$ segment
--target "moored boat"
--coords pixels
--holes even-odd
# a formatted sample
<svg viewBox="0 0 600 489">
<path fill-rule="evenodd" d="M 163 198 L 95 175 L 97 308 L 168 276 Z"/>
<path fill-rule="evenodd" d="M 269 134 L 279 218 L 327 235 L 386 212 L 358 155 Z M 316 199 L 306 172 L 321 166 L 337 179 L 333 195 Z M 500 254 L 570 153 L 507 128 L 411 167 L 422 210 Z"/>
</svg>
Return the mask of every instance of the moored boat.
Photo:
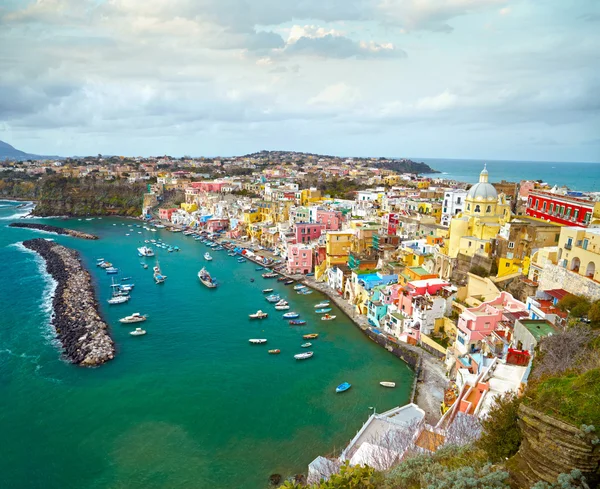
<svg viewBox="0 0 600 489">
<path fill-rule="evenodd" d="M 271 288 L 266 288 L 268 289 L 264 289 L 263 288 L 262 293 L 272 293 L 273 291 L 273 289 Z"/>
<path fill-rule="evenodd" d="M 204 255 L 204 259 L 207 261 L 212 261 L 213 259 L 211 255 L 207 252 Z"/>
<path fill-rule="evenodd" d="M 314 306 L 315 309 L 324 308 L 331 306 L 329 301 L 323 301 L 315 305 Z"/>
<path fill-rule="evenodd" d="M 146 331 L 140 328 L 136 328 L 135 330 L 130 332 L 130 335 L 134 336 L 138 336 L 145 335 L 146 333 Z"/>
<path fill-rule="evenodd" d="M 288 280 L 284 282 L 284 285 L 290 285 L 294 283 L 294 280 Z"/>
<path fill-rule="evenodd" d="M 264 267 L 257 267 L 256 266 L 255 271 L 260 271 L 264 270 Z"/>
<path fill-rule="evenodd" d="M 266 297 L 266 300 L 271 303 L 276 303 L 281 300 L 281 298 L 278 294 L 274 294 Z"/>
<path fill-rule="evenodd" d="M 249 339 L 249 343 L 254 344 L 263 344 L 267 342 L 267 339 Z"/>
<path fill-rule="evenodd" d="M 380 381 L 379 384 L 384 387 L 390 388 L 394 388 L 396 386 L 395 382 L 384 381 Z"/>
<path fill-rule="evenodd" d="M 308 348 L 312 346 L 312 343 L 308 342 L 307 342 L 303 344 L 302 343 L 301 348 Z"/>
<path fill-rule="evenodd" d="M 142 247 L 137 248 L 138 254 L 141 257 L 153 257 L 154 253 L 152 249 L 151 248 L 146 246 L 142 246 Z"/>
<path fill-rule="evenodd" d="M 282 315 L 283 319 L 295 319 L 299 317 L 300 316 L 299 313 L 295 312 L 289 312 Z"/>
<path fill-rule="evenodd" d="M 276 303 L 275 308 L 275 309 L 281 311 L 285 310 L 289 310 L 290 308 L 290 306 L 288 304 L 278 305 Z"/>
<path fill-rule="evenodd" d="M 117 274 L 119 270 L 118 268 L 113 267 L 109 267 L 105 269 L 105 270 L 107 274 Z"/>
<path fill-rule="evenodd" d="M 107 301 L 110 305 L 114 305 L 121 304 L 126 302 L 130 299 L 129 295 L 115 295 Z"/>
<path fill-rule="evenodd" d="M 291 325 L 305 325 L 306 323 L 306 321 L 305 320 L 295 319 L 294 320 L 290 320 L 289 323 Z"/>
<path fill-rule="evenodd" d="M 302 284 L 298 284 L 294 286 L 293 289 L 299 291 L 297 290 L 302 290 L 308 288 L 304 285 Z"/>
<path fill-rule="evenodd" d="M 337 317 L 334 315 L 325 314 L 325 315 L 321 317 L 321 320 L 324 321 L 330 321 L 335 319 Z"/>
<path fill-rule="evenodd" d="M 308 339 L 317 339 L 319 335 L 320 334 L 314 333 L 309 334 L 303 335 L 303 339 L 307 340 Z"/>
<path fill-rule="evenodd" d="M 287 277 L 283 276 L 280 277 L 276 280 L 279 282 L 283 282 L 287 281 Z"/>
<path fill-rule="evenodd" d="M 154 274 L 153 276 L 156 284 L 163 284 L 167 277 L 166 276 L 162 274 L 159 264 L 157 259 L 156 266 L 153 268 Z"/>
<path fill-rule="evenodd" d="M 267 317 L 268 317 L 268 313 L 259 310 L 255 313 L 251 314 L 249 314 L 249 318 L 252 319 L 263 319 Z"/>
<path fill-rule="evenodd" d="M 139 313 L 133 313 L 132 315 L 119 319 L 119 322 L 125 324 L 129 324 L 141 322 L 146 321 L 147 317 L 148 316 L 142 315 Z"/>
<path fill-rule="evenodd" d="M 314 354 L 314 352 L 310 351 L 308 352 L 302 353 L 294 355 L 294 358 L 297 360 L 302 360 L 311 358 Z"/>
<path fill-rule="evenodd" d="M 208 271 L 203 267 L 198 273 L 198 277 L 202 284 L 209 288 L 215 288 L 219 285 L 218 284 L 212 277 Z"/>
<path fill-rule="evenodd" d="M 315 312 L 316 313 L 320 314 L 324 314 L 329 312 L 333 309 L 328 307 L 329 308 L 316 309 Z"/>
<path fill-rule="evenodd" d="M 336 393 L 339 393 L 347 391 L 351 386 L 351 384 L 347 382 L 344 382 L 336 387 Z"/>
<path fill-rule="evenodd" d="M 268 353 L 273 355 L 280 354 L 280 349 L 271 349 L 273 350 L 268 350 Z"/>
<path fill-rule="evenodd" d="M 240 263 L 245 263 L 247 260 L 244 258 L 238 258 L 237 262 Z"/>
<path fill-rule="evenodd" d="M 276 303 L 276 306 L 280 306 L 289 305 L 287 301 L 285 299 L 281 299 L 280 301 Z"/>
<path fill-rule="evenodd" d="M 266 272 L 268 273 L 262 274 L 262 276 L 263 278 L 268 279 L 277 277 L 279 275 L 276 273 L 270 272 Z"/>
</svg>

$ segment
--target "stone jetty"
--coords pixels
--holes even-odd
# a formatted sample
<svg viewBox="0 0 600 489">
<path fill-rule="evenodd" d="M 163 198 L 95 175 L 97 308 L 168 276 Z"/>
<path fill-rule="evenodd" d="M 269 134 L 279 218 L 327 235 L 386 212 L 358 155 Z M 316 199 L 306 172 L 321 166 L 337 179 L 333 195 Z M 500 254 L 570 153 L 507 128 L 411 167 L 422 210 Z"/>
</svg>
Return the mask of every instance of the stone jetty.
<svg viewBox="0 0 600 489">
<path fill-rule="evenodd" d="M 52 323 L 58 338 L 62 345 L 65 358 L 71 362 L 84 366 L 96 366 L 104 363 L 114 358 L 115 352 L 114 343 L 108 333 L 108 326 L 100 317 L 89 272 L 81 264 L 78 252 L 48 240 L 39 238 L 22 242 L 25 247 L 36 252 L 45 259 L 47 272 L 56 280 L 57 285 L 53 301 L 53 318 Z"/>
<path fill-rule="evenodd" d="M 23 228 L 40 230 L 57 234 L 62 235 L 66 235 L 79 238 L 91 240 L 96 240 L 100 238 L 98 236 L 74 230 L 62 228 L 60 227 L 49 225 L 34 223 L 28 223 L 17 222 L 9 224 L 9 227 Z"/>
</svg>

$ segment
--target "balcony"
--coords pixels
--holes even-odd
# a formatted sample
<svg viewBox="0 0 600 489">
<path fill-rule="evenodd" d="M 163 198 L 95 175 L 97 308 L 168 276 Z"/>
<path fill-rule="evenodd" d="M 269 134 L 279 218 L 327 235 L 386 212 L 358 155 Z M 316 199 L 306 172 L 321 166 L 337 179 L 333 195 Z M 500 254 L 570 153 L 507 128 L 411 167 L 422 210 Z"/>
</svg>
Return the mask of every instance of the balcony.
<svg viewBox="0 0 600 489">
<path fill-rule="evenodd" d="M 566 243 L 564 246 L 565 249 L 570 250 L 572 249 L 572 244 L 570 243 Z"/>
</svg>

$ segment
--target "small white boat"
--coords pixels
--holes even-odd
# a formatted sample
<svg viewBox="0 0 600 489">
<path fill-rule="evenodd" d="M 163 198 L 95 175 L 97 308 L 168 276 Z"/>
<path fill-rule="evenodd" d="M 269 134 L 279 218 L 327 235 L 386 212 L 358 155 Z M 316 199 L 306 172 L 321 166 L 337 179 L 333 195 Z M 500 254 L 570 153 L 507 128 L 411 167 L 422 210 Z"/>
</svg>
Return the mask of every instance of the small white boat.
<svg viewBox="0 0 600 489">
<path fill-rule="evenodd" d="M 297 360 L 302 360 L 311 358 L 314 354 L 315 353 L 311 351 L 303 353 L 294 355 L 294 358 Z"/>
<path fill-rule="evenodd" d="M 213 259 L 211 255 L 207 252 L 204 255 L 204 259 L 207 261 L 212 261 Z"/>
<path fill-rule="evenodd" d="M 282 299 L 274 305 L 278 306 L 282 306 L 289 305 L 287 301 L 284 299 Z"/>
<path fill-rule="evenodd" d="M 301 284 L 298 284 L 293 287 L 293 289 L 297 291 L 299 290 L 303 290 L 307 288 L 306 286 Z"/>
<path fill-rule="evenodd" d="M 303 344 L 302 343 L 301 348 L 308 348 L 312 346 L 312 343 L 308 342 Z"/>
<path fill-rule="evenodd" d="M 144 246 L 137 248 L 138 254 L 141 257 L 152 257 L 154 256 L 154 252 L 153 251 L 150 247 Z"/>
<path fill-rule="evenodd" d="M 253 314 L 249 314 L 249 318 L 252 319 L 263 319 L 267 317 L 268 315 L 268 313 L 266 313 L 260 310 L 257 311 L 257 312 Z"/>
<path fill-rule="evenodd" d="M 323 301 L 315 305 L 314 306 L 315 309 L 326 308 L 330 306 L 330 302 L 328 301 Z"/>
<path fill-rule="evenodd" d="M 273 291 L 273 289 L 271 288 L 266 288 L 268 289 L 263 289 L 262 292 L 265 293 L 272 293 Z"/>
<path fill-rule="evenodd" d="M 263 344 L 267 342 L 267 339 L 249 339 L 249 343 L 254 344 Z"/>
<path fill-rule="evenodd" d="M 119 319 L 119 322 L 124 324 L 128 324 L 142 322 L 146 320 L 148 316 L 142 315 L 139 313 L 133 313 L 132 315 Z"/>
<path fill-rule="evenodd" d="M 135 330 L 130 332 L 130 335 L 134 336 L 138 336 L 145 335 L 146 333 L 146 331 L 140 328 L 136 328 Z"/>
<path fill-rule="evenodd" d="M 275 305 L 275 309 L 281 311 L 285 310 L 289 310 L 290 308 L 290 306 L 286 304 L 284 305 Z"/>
<path fill-rule="evenodd" d="M 379 382 L 381 386 L 389 388 L 393 388 L 396 386 L 395 382 L 382 381 L 380 382 Z"/>
<path fill-rule="evenodd" d="M 130 298 L 130 296 L 126 295 L 121 295 L 119 296 L 115 295 L 115 296 L 109 299 L 108 298 L 108 303 L 111 305 L 121 304 L 127 302 Z"/>
<path fill-rule="evenodd" d="M 325 314 L 325 315 L 321 317 L 321 320 L 324 321 L 330 321 L 335 319 L 337 317 L 334 315 Z"/>
</svg>

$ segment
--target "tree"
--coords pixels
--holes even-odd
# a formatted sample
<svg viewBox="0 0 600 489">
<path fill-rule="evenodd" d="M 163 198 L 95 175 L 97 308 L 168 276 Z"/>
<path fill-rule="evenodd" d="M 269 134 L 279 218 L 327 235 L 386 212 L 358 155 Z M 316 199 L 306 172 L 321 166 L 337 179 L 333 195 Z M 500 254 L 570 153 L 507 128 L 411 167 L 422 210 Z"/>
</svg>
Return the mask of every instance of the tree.
<svg viewBox="0 0 600 489">
<path fill-rule="evenodd" d="M 586 297 L 574 295 L 568 295 L 561 299 L 558 304 L 557 307 L 563 311 L 568 312 L 570 316 L 575 318 L 586 317 L 591 307 L 591 303 Z"/>
<path fill-rule="evenodd" d="M 492 462 L 498 462 L 510 457 L 518 451 L 522 438 L 522 433 L 518 425 L 518 408 L 522 400 L 512 393 L 508 392 L 501 396 L 497 396 L 494 403 L 489 412 L 487 417 L 482 421 L 482 436 L 476 444 L 485 451 Z"/>
</svg>

